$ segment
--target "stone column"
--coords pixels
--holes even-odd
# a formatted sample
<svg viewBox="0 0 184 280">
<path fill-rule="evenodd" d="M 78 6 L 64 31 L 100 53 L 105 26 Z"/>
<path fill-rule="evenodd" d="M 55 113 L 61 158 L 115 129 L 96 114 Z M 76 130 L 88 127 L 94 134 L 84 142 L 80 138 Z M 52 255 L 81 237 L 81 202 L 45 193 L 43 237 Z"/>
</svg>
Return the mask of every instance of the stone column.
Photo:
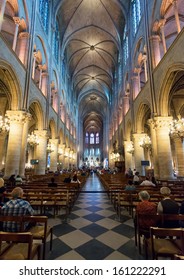
<svg viewBox="0 0 184 280">
<path fill-rule="evenodd" d="M 35 74 L 35 70 L 36 62 L 37 52 L 35 52 L 37 51 L 33 52 L 33 60 L 32 73 L 32 78 L 34 81 Z"/>
<path fill-rule="evenodd" d="M 139 84 L 140 86 L 139 79 L 138 75 L 133 74 L 135 75 L 133 76 L 132 77 L 132 82 L 133 86 L 132 89 L 133 95 L 133 99 L 135 99 L 138 94 L 140 90 Z"/>
<path fill-rule="evenodd" d="M 25 121 L 27 117 L 27 113 L 23 111 L 7 111 L 7 115 L 10 121 L 10 126 L 8 142 L 5 172 L 5 177 L 10 177 L 10 175 L 14 174 L 18 174 L 20 171 L 20 161 L 25 159 L 21 158 L 22 154 L 22 149 L 26 149 L 23 145 L 23 129 Z"/>
<path fill-rule="evenodd" d="M 184 144 L 183 140 L 179 135 L 174 133 L 172 136 L 172 137 L 174 144 L 176 157 L 176 161 L 178 173 L 179 178 L 180 177 L 184 177 Z"/>
<path fill-rule="evenodd" d="M 25 171 L 26 157 L 27 141 L 28 132 L 29 122 L 30 122 L 32 118 L 31 114 L 27 113 L 25 113 L 25 117 L 24 121 L 22 137 L 22 146 L 20 160 L 19 175 L 22 177 L 26 176 L 25 175 Z"/>
<path fill-rule="evenodd" d="M 54 150 L 50 155 L 50 170 L 54 172 L 57 171 L 57 167 L 58 155 L 58 144 L 59 140 L 57 139 L 50 139 L 49 141 L 51 144 Z"/>
<path fill-rule="evenodd" d="M 148 79 L 147 66 L 147 56 L 145 55 L 143 55 L 144 71 L 145 75 L 145 81 L 146 83 Z"/>
<path fill-rule="evenodd" d="M 5 159 L 7 147 L 6 142 L 8 133 L 6 132 L 1 132 L 0 135 L 0 148 L 1 146 L 0 151 L 0 170 L 2 170 L 4 168 L 5 164 Z"/>
<path fill-rule="evenodd" d="M 125 170 L 128 170 L 129 168 L 134 169 L 133 156 L 133 154 L 127 152 L 127 149 L 130 144 L 131 146 L 132 141 L 124 141 L 125 159 Z"/>
<path fill-rule="evenodd" d="M 35 165 L 35 174 L 39 175 L 41 174 L 45 174 L 46 165 L 47 155 L 47 140 L 48 136 L 47 134 L 47 130 L 35 130 L 34 133 L 38 136 L 39 140 L 39 146 L 38 144 L 35 148 L 35 158 L 39 160 L 39 161 L 38 165 Z"/>
<path fill-rule="evenodd" d="M 167 51 L 166 43 L 164 31 L 164 26 L 166 21 L 167 20 L 164 19 L 160 20 L 159 25 L 160 23 L 160 28 L 162 37 L 162 41 L 163 45 L 164 53 L 168 52 Z"/>
<path fill-rule="evenodd" d="M 1 31 L 3 20 L 4 15 L 6 4 L 6 0 L 3 0 L 1 5 L 0 16 L 0 33 Z"/>
<path fill-rule="evenodd" d="M 145 134 L 140 133 L 136 133 L 134 134 L 133 135 L 134 150 L 134 154 L 135 166 L 136 170 L 141 174 L 139 175 L 145 175 L 145 171 L 141 164 L 141 161 L 144 160 L 144 151 L 142 147 L 140 147 L 140 140 Z"/>
<path fill-rule="evenodd" d="M 28 50 L 29 37 L 29 33 L 27 32 L 21 32 L 20 34 L 19 32 L 18 41 L 18 47 L 17 45 L 18 51 L 18 56 L 22 63 L 26 66 L 27 66 L 27 62 Z"/>
<path fill-rule="evenodd" d="M 129 102 L 129 95 L 128 97 L 127 95 L 123 97 L 123 113 L 125 116 L 127 112 L 128 112 L 130 104 L 129 105 L 130 100 Z"/>
<path fill-rule="evenodd" d="M 156 133 L 157 149 L 157 157 L 159 169 L 160 177 L 160 179 L 166 179 L 166 180 L 174 178 L 173 174 L 172 157 L 171 149 L 169 132 L 170 124 L 172 120 L 172 117 L 155 117 L 154 120 Z"/>
<path fill-rule="evenodd" d="M 173 0 L 172 3 L 174 10 L 176 25 L 178 33 L 181 31 L 181 27 L 179 17 L 177 4 L 177 0 Z"/>
<path fill-rule="evenodd" d="M 152 54 L 153 68 L 155 68 L 157 66 L 161 59 L 160 46 L 160 37 L 158 35 L 154 35 L 149 39 L 151 39 L 152 47 Z"/>
<path fill-rule="evenodd" d="M 48 73 L 47 72 L 43 72 L 42 75 L 42 77 L 41 90 L 45 97 L 46 96 L 47 98 L 47 93 L 48 79 Z"/>
<path fill-rule="evenodd" d="M 153 119 L 149 119 L 148 122 L 147 122 L 150 128 L 151 137 L 152 149 L 152 155 L 154 174 L 155 178 L 159 178 L 160 177 L 159 170 L 158 160 L 157 153 L 157 145 L 156 130 L 153 128 L 155 128 L 155 124 Z"/>
<path fill-rule="evenodd" d="M 18 17 L 13 17 L 15 24 L 15 31 L 14 36 L 12 49 L 15 51 L 17 42 L 18 31 L 20 23 L 20 18 Z"/>
<path fill-rule="evenodd" d="M 43 66 L 42 65 L 38 65 L 39 71 L 40 69 L 39 83 L 39 89 L 41 89 L 42 81 L 42 74 Z"/>
</svg>

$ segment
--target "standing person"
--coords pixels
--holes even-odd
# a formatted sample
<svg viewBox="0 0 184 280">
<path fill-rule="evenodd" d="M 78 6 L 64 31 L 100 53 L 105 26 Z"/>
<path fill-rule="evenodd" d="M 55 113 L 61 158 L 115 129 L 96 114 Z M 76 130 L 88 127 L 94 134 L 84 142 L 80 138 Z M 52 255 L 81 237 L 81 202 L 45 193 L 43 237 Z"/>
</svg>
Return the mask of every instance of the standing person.
<svg viewBox="0 0 184 280">
<path fill-rule="evenodd" d="M 34 211 L 32 207 L 29 202 L 23 199 L 23 189 L 19 187 L 15 187 L 12 192 L 11 195 L 12 195 L 12 199 L 5 203 L 1 210 L 4 216 L 16 216 L 33 215 Z M 20 231 L 20 225 L 19 225 L 14 222 L 9 222 L 3 222 L 3 231 L 13 232 L 17 232 Z M 29 226 L 25 224 L 25 227 Z"/>
<path fill-rule="evenodd" d="M 137 171 L 133 177 L 133 181 L 134 185 L 139 185 L 140 181 L 139 175 L 139 171 L 138 173 Z"/>
<path fill-rule="evenodd" d="M 163 199 L 158 203 L 157 210 L 158 214 L 178 214 L 179 210 L 179 205 L 175 201 L 171 199 L 170 194 L 171 194 L 171 190 L 167 187 L 163 186 L 165 187 L 161 187 L 160 192 L 163 197 Z M 177 222 L 173 221 L 167 221 L 165 222 L 164 223 L 164 227 L 178 227 L 178 220 Z"/>
<path fill-rule="evenodd" d="M 8 180 L 10 185 L 13 186 L 15 186 L 15 174 L 12 174 L 9 178 Z"/>
</svg>

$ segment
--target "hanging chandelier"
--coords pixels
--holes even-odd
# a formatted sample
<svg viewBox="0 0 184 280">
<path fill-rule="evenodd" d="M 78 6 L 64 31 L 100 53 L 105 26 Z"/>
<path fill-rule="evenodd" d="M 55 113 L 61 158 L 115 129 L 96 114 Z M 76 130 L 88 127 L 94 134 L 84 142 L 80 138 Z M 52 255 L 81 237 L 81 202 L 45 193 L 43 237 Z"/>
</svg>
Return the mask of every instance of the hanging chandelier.
<svg viewBox="0 0 184 280">
<path fill-rule="evenodd" d="M 170 129 L 169 131 L 171 136 L 173 135 L 177 135 L 181 138 L 183 139 L 184 135 L 184 118 L 180 118 L 182 117 L 179 115 L 177 121 L 176 119 L 171 122 L 170 125 Z"/>
<path fill-rule="evenodd" d="M 130 143 L 127 147 L 127 151 L 128 153 L 133 154 L 134 152 L 134 148 L 133 143 Z"/>
<path fill-rule="evenodd" d="M 139 144 L 142 148 L 145 148 L 150 150 L 152 145 L 150 137 L 147 135 L 146 135 L 140 139 Z"/>
<path fill-rule="evenodd" d="M 8 132 L 10 128 L 10 122 L 8 118 L 6 117 L 2 118 L 4 117 L 1 115 L 0 116 L 0 133 L 3 132 Z"/>
<path fill-rule="evenodd" d="M 31 134 L 28 134 L 28 137 L 27 141 L 30 146 L 35 146 L 39 144 L 39 139 L 37 135 L 32 132 Z"/>
</svg>

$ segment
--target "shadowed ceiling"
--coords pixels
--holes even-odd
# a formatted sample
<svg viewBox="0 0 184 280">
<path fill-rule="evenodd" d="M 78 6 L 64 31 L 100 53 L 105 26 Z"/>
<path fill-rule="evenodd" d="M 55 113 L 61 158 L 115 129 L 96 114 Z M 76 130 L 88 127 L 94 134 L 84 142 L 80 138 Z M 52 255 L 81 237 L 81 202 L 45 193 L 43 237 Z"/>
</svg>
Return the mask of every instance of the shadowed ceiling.
<svg viewBox="0 0 184 280">
<path fill-rule="evenodd" d="M 116 66 L 118 62 L 118 55 L 122 52 L 121 48 L 122 44 L 122 37 L 125 23 L 125 19 L 124 15 L 129 1 L 127 0 L 123 1 L 123 6 L 119 0 L 67 0 L 61 1 L 55 0 L 54 2 L 57 15 L 62 43 L 62 56 L 65 57 L 71 82 L 73 98 L 77 102 L 79 110 L 79 117 L 83 122 L 84 131 L 95 132 L 103 129 L 103 121 L 109 113 L 109 104 L 113 97 L 114 77 Z"/>
</svg>

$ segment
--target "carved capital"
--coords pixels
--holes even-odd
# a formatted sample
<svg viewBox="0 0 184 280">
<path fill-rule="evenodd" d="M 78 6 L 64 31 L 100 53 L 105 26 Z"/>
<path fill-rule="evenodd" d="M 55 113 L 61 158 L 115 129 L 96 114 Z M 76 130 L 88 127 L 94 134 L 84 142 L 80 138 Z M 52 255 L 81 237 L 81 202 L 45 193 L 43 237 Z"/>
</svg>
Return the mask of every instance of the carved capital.
<svg viewBox="0 0 184 280">
<path fill-rule="evenodd" d="M 11 124 L 11 122 L 18 123 L 26 123 L 26 122 L 31 120 L 32 118 L 31 114 L 23 111 L 7 111 L 6 114 L 10 121 Z"/>
<path fill-rule="evenodd" d="M 13 21 L 14 19 L 15 24 L 19 26 L 21 22 L 21 19 L 18 17 L 13 17 Z"/>
</svg>

